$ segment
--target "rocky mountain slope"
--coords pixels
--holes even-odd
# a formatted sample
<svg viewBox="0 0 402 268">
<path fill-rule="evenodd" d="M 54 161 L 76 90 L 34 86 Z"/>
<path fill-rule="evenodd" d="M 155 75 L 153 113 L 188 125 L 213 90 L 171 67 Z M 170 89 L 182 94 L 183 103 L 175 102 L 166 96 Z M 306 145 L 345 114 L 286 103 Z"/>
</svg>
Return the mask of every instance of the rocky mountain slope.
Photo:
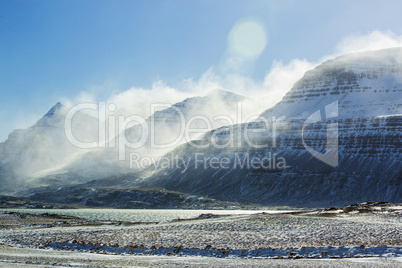
<svg viewBox="0 0 402 268">
<path fill-rule="evenodd" d="M 128 171 L 120 168 L 116 173 L 106 163 L 108 158 L 114 159 L 115 150 L 90 152 L 72 164 L 73 168 L 79 167 L 79 173 L 58 173 L 42 178 L 45 187 L 27 191 L 36 201 L 45 202 L 68 203 L 70 193 L 79 198 L 74 202 L 83 205 L 85 200 L 100 200 L 106 204 L 111 197 L 115 208 L 122 204 L 147 202 L 150 207 L 167 207 L 160 202 L 154 204 L 150 201 L 157 191 L 173 191 L 179 196 L 195 196 L 221 202 L 267 205 L 298 206 L 336 206 L 373 200 L 392 202 L 402 202 L 402 75 L 402 48 L 395 48 L 347 55 L 327 61 L 305 74 L 276 106 L 263 112 L 256 121 L 245 124 L 226 125 L 221 121 L 212 126 L 216 129 L 195 138 L 190 142 L 179 141 L 176 145 L 167 149 L 152 151 L 148 142 L 141 148 L 126 152 L 139 152 L 144 156 L 162 156 L 160 160 L 146 168 Z M 243 97 L 224 91 L 215 91 L 208 96 L 188 99 L 156 113 L 146 120 L 146 124 L 154 121 L 159 142 L 169 142 L 179 125 L 179 108 L 186 120 L 200 112 L 210 119 L 217 113 L 232 112 Z M 54 181 L 69 181 L 73 176 L 85 184 L 55 188 Z M 125 130 L 123 134 L 133 143 L 141 130 L 138 125 Z M 112 171 L 115 175 L 105 179 L 98 176 L 85 177 L 84 173 L 93 170 L 104 173 Z M 0 168 L 4 175 L 10 167 L 3 158 Z M 7 146 L 3 143 L 0 148 L 4 151 Z M 135 194 L 129 189 L 136 189 Z"/>
<path fill-rule="evenodd" d="M 131 151 L 130 148 L 126 148 L 126 158 L 129 158 L 129 154 L 133 152 L 139 153 L 143 156 L 151 156 L 156 157 L 174 149 L 177 146 L 186 142 L 186 127 L 193 129 L 210 130 L 229 124 L 224 120 L 217 120 L 213 117 L 220 116 L 230 117 L 233 122 L 236 122 L 236 117 L 238 113 L 238 104 L 249 100 L 245 97 L 225 90 L 217 89 L 210 92 L 205 96 L 188 98 L 165 109 L 155 111 L 152 115 L 147 118 L 145 123 L 149 131 L 146 141 L 142 147 Z M 118 136 L 123 135 L 130 142 L 134 143 L 139 141 L 144 135 L 144 128 L 139 124 L 127 129 Z M 200 134 L 193 134 L 189 133 L 188 138 L 193 139 L 197 139 Z M 206 122 L 210 123 L 209 127 Z"/>
<path fill-rule="evenodd" d="M 148 178 L 136 179 L 136 183 L 145 186 L 156 185 L 192 194 L 204 195 L 222 200 L 257 203 L 267 205 L 288 205 L 311 206 L 339 205 L 370 200 L 402 202 L 402 86 L 402 48 L 395 48 L 347 55 L 330 60 L 305 74 L 276 106 L 262 113 L 259 121 L 249 124 L 244 124 L 216 129 L 197 142 L 206 148 L 196 148 L 188 143 L 175 150 L 175 155 L 179 156 L 184 164 L 161 168 L 147 174 Z M 253 158 L 262 162 L 253 166 L 251 162 Z M 220 148 L 215 144 L 229 144 Z M 222 158 L 226 164 L 222 166 Z"/>
<path fill-rule="evenodd" d="M 123 131 L 111 142 L 115 142 L 115 146 L 106 145 L 89 149 L 77 148 L 67 139 L 65 131 L 65 119 L 69 109 L 60 103 L 51 108 L 35 125 L 27 129 L 13 131 L 5 142 L 0 144 L 0 181 L 2 185 L 0 191 L 4 194 L 21 194 L 25 195 L 30 192 L 34 191 L 33 188 L 52 187 L 65 187 L 66 185 L 77 184 L 93 180 L 100 180 L 112 176 L 128 173 L 133 171 L 129 164 L 130 153 L 135 152 L 145 156 L 154 157 L 164 154 L 185 141 L 184 137 L 177 139 L 180 131 L 189 119 L 195 116 L 201 116 L 212 122 L 210 128 L 220 127 L 228 122 L 212 120 L 213 116 L 222 115 L 230 117 L 237 115 L 237 102 L 246 101 L 245 97 L 226 91 L 217 89 L 202 97 L 193 97 L 157 111 L 144 121 L 148 129 L 154 131 L 148 133 L 145 144 L 139 148 L 129 148 L 129 143 L 134 143 L 144 135 L 141 124 L 137 124 Z M 79 111 L 74 115 L 71 128 L 74 136 L 79 142 L 89 142 L 98 141 L 99 133 L 99 123 L 97 119 Z M 190 127 L 206 128 L 202 121 L 194 121 Z M 162 148 L 153 148 L 151 141 L 158 145 L 172 143 L 172 145 Z M 119 160 L 119 151 L 123 151 L 124 161 Z M 122 140 L 128 143 L 122 144 Z"/>
<path fill-rule="evenodd" d="M 2 185 L 0 190 L 9 194 L 22 185 L 28 185 L 36 178 L 49 174 L 63 166 L 74 154 L 79 153 L 79 149 L 70 143 L 65 134 L 65 118 L 69 109 L 60 103 L 57 103 L 39 120 L 32 126 L 27 129 L 19 129 L 12 132 L 4 143 L 0 143 L 0 181 Z M 98 122 L 95 118 L 80 112 L 76 113 L 71 122 L 72 135 L 82 141 L 90 141 L 96 138 L 97 134 Z"/>
</svg>

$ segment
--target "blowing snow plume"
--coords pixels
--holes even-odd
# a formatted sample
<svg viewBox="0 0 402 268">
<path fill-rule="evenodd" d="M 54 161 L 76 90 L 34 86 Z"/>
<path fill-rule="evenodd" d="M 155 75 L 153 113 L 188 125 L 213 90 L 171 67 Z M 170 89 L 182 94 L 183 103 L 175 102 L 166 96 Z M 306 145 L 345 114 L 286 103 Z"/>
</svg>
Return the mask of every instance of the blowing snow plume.
<svg viewBox="0 0 402 268">
<path fill-rule="evenodd" d="M 6 189 L 14 189 L 22 185 L 29 187 L 56 184 L 74 183 L 116 175 L 132 171 L 128 163 L 131 153 L 137 153 L 154 159 L 191 140 L 198 139 L 211 129 L 255 120 L 263 112 L 281 100 L 297 80 L 301 78 L 305 72 L 318 64 L 305 60 L 295 59 L 286 64 L 280 61 L 275 61 L 267 75 L 260 81 L 256 81 L 246 76 L 230 72 L 224 75 L 218 75 L 212 67 L 197 80 L 191 79 L 184 80 L 177 88 L 170 87 L 160 80 L 154 83 L 150 89 L 140 88 L 133 88 L 110 96 L 104 103 L 105 112 L 99 117 L 99 102 L 95 94 L 83 93 L 86 102 L 92 102 L 92 108 L 82 110 L 73 117 L 71 127 L 77 140 L 90 144 L 94 142 L 99 142 L 87 149 L 78 148 L 66 139 L 64 123 L 64 119 L 70 108 L 80 103 L 66 100 L 67 108 L 58 104 L 33 126 L 25 130 L 17 130 L 10 134 L 9 139 L 0 145 L 1 155 L 1 164 L 0 169 L 4 192 L 11 193 Z M 338 46 L 336 54 L 368 48 L 375 48 L 401 45 L 402 38 L 391 33 L 375 31 L 366 35 L 357 35 L 344 39 Z M 191 122 L 190 128 L 197 128 L 199 131 L 182 133 L 177 121 L 181 114 L 188 121 L 196 116 L 201 117 Z M 132 144 L 138 143 L 142 137 L 147 137 L 140 148 L 130 148 Z M 165 143 L 174 145 L 151 148 L 152 138 L 155 144 Z M 143 129 L 151 130 L 151 122 L 155 123 L 153 137 Z M 124 120 L 133 115 L 139 116 L 139 120 Z M 101 129 L 107 132 L 101 137 L 99 136 L 100 126 L 105 126 Z M 122 124 L 119 124 L 119 116 L 123 116 Z M 226 91 L 237 92 L 240 96 Z"/>
<path fill-rule="evenodd" d="M 2 168 L 2 176 L 4 184 L 4 191 L 17 188 L 22 185 L 32 187 L 42 187 L 50 185 L 60 185 L 80 183 L 87 181 L 135 171 L 135 167 L 130 167 L 129 162 L 131 153 L 154 158 L 160 156 L 182 144 L 198 137 L 204 133 L 220 126 L 238 123 L 242 116 L 242 104 L 251 101 L 242 96 L 227 91 L 216 89 L 201 97 L 188 98 L 181 102 L 171 105 L 164 103 L 154 103 L 152 107 L 155 111 L 150 117 L 144 118 L 138 115 L 127 116 L 110 114 L 110 106 L 91 104 L 81 104 L 70 109 L 59 103 L 57 104 L 33 126 L 25 130 L 14 131 L 6 142 L 1 145 L 3 161 Z M 95 118 L 94 109 L 99 114 Z"/>
<path fill-rule="evenodd" d="M 264 112 L 256 122 L 247 123 L 216 129 L 203 136 L 200 142 L 203 146 L 194 146 L 189 143 L 176 149 L 166 164 L 164 159 L 151 171 L 146 179 L 130 175 L 124 176 L 121 181 L 132 180 L 134 185 L 145 187 L 161 187 L 194 195 L 211 197 L 220 200 L 271 206 L 280 205 L 321 207 L 363 202 L 367 200 L 380 200 L 388 202 L 402 202 L 401 190 L 402 123 L 402 48 L 391 48 L 382 50 L 361 52 L 342 56 L 327 61 L 305 74 L 278 104 Z M 276 121 L 270 119 L 281 119 Z"/>
</svg>

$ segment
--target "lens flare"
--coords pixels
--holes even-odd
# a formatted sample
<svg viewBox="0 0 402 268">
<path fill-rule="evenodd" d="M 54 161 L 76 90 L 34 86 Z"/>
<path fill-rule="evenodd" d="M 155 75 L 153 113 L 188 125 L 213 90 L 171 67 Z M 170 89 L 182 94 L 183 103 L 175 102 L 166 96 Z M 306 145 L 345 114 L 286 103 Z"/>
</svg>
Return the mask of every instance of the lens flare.
<svg viewBox="0 0 402 268">
<path fill-rule="evenodd" d="M 264 50 L 266 46 L 268 40 L 264 27 L 257 21 L 251 20 L 247 20 L 239 23 L 235 25 L 232 29 L 229 34 L 228 41 L 229 48 L 232 53 L 237 56 L 244 58 L 254 58 L 259 56 Z"/>
</svg>

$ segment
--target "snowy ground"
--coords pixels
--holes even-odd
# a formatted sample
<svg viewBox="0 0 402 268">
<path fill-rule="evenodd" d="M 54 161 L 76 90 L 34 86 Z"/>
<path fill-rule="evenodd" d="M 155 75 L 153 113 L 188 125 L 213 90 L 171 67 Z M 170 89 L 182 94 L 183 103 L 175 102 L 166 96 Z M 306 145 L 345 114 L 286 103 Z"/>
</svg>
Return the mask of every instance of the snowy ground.
<svg viewBox="0 0 402 268">
<path fill-rule="evenodd" d="M 218 258 L 198 256 L 151 256 L 95 254 L 69 251 L 59 251 L 47 249 L 42 249 L 20 248 L 0 246 L 0 267 L 61 267 L 65 266 L 70 267 L 169 267 L 265 267 L 269 266 L 280 267 L 363 267 L 402 267 L 402 258 L 380 258 L 376 257 L 368 258 L 324 259 L 277 259 L 255 258 L 250 259 L 238 258 Z"/>
<path fill-rule="evenodd" d="M 200 219 L 154 224 L 119 225 L 113 223 L 101 225 L 87 224 L 57 224 L 51 223 L 47 226 L 31 224 L 20 224 L 17 216 L 4 215 L 0 217 L 10 222 L 15 221 L 14 227 L 0 229 L 0 266 L 21 265 L 54 265 L 101 266 L 180 266 L 264 266 L 268 265 L 299 266 L 309 265 L 326 266 L 355 266 L 363 263 L 369 267 L 386 266 L 402 267 L 402 214 L 399 206 L 374 205 L 331 209 L 325 211 L 287 214 L 260 214 L 248 216 L 237 216 Z"/>
</svg>

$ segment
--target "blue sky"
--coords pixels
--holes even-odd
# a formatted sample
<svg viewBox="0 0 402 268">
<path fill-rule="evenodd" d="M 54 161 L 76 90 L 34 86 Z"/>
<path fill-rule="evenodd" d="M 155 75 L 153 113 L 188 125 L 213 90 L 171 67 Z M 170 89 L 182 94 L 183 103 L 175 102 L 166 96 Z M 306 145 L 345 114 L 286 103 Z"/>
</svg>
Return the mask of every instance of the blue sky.
<svg viewBox="0 0 402 268">
<path fill-rule="evenodd" d="M 340 40 L 354 34 L 365 34 L 373 30 L 390 31 L 398 36 L 402 34 L 402 1 L 349 0 L 345 1 L 302 0 L 298 1 L 196 0 L 191 1 L 177 0 L 144 1 L 62 0 L 0 0 L 0 141 L 5 140 L 9 132 L 16 128 L 27 127 L 48 110 L 55 103 L 64 98 L 73 99 L 81 92 L 95 89 L 98 100 L 133 87 L 149 88 L 158 78 L 173 87 L 185 79 L 192 78 L 197 79 L 210 68 L 215 68 L 217 75 L 226 75 L 219 67 L 228 49 L 228 35 L 236 24 L 243 20 L 257 21 L 265 31 L 266 45 L 262 53 L 253 59 L 252 68 L 232 70 L 257 81 L 263 79 L 270 69 L 274 60 L 282 60 L 285 64 L 295 58 L 306 59 L 313 62 L 333 53 Z"/>
</svg>

